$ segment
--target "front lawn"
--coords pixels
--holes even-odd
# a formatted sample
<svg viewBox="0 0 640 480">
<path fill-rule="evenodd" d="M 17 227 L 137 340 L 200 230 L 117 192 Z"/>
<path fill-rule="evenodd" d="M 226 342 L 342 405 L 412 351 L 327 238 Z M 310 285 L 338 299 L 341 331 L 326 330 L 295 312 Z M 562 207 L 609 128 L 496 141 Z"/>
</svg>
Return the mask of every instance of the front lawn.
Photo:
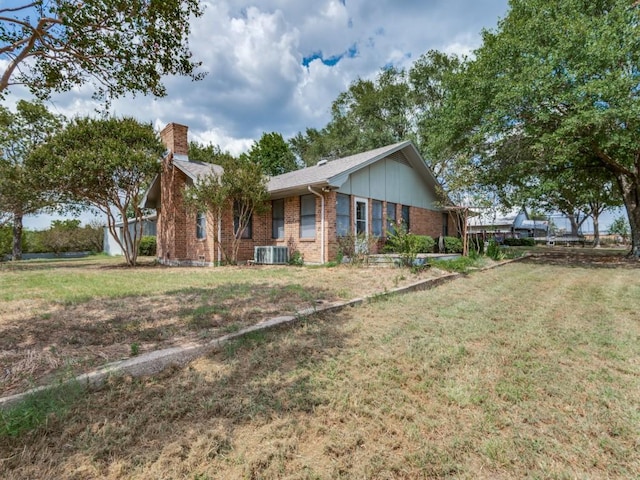
<svg viewBox="0 0 640 480">
<path fill-rule="evenodd" d="M 27 478 L 95 478 L 118 479 L 176 478 L 195 480 L 226 478 L 392 479 L 447 478 L 471 479 L 572 478 L 636 478 L 640 469 L 640 286 L 637 262 L 611 268 L 611 263 L 550 264 L 533 259 L 466 276 L 429 291 L 391 298 L 300 323 L 294 328 L 255 334 L 229 344 L 225 350 L 150 379 L 115 378 L 99 392 L 82 395 L 68 405 L 69 412 L 50 415 L 45 425 L 34 431 L 0 439 L 0 476 L 9 480 Z"/>
<path fill-rule="evenodd" d="M 433 269 L 417 274 L 396 268 L 369 270 L 343 266 L 331 268 L 275 266 L 203 268 L 167 268 L 148 262 L 135 269 L 124 267 L 121 259 L 98 256 L 84 259 L 0 263 L 0 395 L 23 391 L 34 385 L 53 382 L 100 366 L 105 363 L 149 351 L 191 341 L 203 341 L 232 332 L 271 317 L 288 314 L 320 304 L 374 294 L 427 277 L 442 275 L 442 271 Z"/>
</svg>

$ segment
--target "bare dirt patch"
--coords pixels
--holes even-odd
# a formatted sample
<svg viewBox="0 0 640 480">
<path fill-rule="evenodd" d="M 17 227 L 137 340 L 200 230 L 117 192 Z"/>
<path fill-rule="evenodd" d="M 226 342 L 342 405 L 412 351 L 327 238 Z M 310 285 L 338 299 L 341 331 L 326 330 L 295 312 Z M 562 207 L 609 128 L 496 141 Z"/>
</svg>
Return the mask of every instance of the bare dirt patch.
<svg viewBox="0 0 640 480">
<path fill-rule="evenodd" d="M 216 269 L 190 268 L 170 269 L 158 266 L 144 266 L 132 270 L 113 263 L 84 261 L 72 263 L 22 264 L 0 272 L 0 280 L 7 280 L 9 299 L 0 303 L 0 395 L 7 395 L 88 371 L 106 363 L 148 351 L 190 342 L 210 340 L 272 317 L 288 314 L 317 305 L 373 294 L 445 273 L 434 269 L 416 274 L 393 268 L 355 268 L 344 266 L 331 268 L 257 267 L 224 267 Z M 11 294 L 11 284 L 16 291 L 25 290 L 31 298 Z M 34 275 L 20 285 L 20 275 Z M 61 291 L 51 296 L 54 286 Z M 130 285 L 131 294 L 127 294 L 126 285 Z M 47 285 L 46 277 L 51 278 L 51 285 Z M 111 281 L 118 285 L 109 288 Z M 105 290 L 100 293 L 101 282 Z"/>
</svg>

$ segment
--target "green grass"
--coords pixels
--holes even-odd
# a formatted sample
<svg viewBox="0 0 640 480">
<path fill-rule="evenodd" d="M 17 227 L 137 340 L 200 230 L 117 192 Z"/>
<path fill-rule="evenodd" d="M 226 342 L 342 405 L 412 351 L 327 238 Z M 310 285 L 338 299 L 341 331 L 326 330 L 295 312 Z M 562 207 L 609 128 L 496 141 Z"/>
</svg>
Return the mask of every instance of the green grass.
<svg viewBox="0 0 640 480">
<path fill-rule="evenodd" d="M 116 479 L 167 478 L 413 478 L 504 479 L 635 478 L 640 470 L 640 363 L 639 269 L 514 263 L 452 281 L 433 290 L 402 296 L 302 322 L 291 328 L 253 334 L 228 344 L 223 351 L 150 379 L 116 379 L 101 391 L 75 400 L 63 419 L 51 418 L 45 426 L 0 440 L 0 476 L 9 479 L 37 477 L 62 478 L 70 472 L 82 472 L 85 477 Z"/>
<path fill-rule="evenodd" d="M 484 263 L 484 257 L 479 257 L 475 258 L 469 257 L 462 257 L 451 259 L 439 260 L 435 259 L 430 261 L 429 265 L 446 271 L 462 273 L 467 273 L 474 269 L 480 268 Z"/>
<path fill-rule="evenodd" d="M 285 278 L 291 269 L 285 267 L 268 269 L 213 268 L 203 269 L 194 275 L 193 269 L 175 268 L 170 269 L 157 266 L 144 266 L 136 268 L 128 268 L 122 265 L 122 260 L 116 257 L 91 257 L 91 259 L 81 259 L 58 261 L 35 261 L 20 263 L 16 265 L 9 263 L 0 264 L 0 301 L 11 301 L 26 298 L 51 302 L 58 302 L 64 305 L 81 303 L 93 298 L 116 298 L 169 292 L 191 288 L 206 288 L 259 281 L 265 282 Z"/>
<path fill-rule="evenodd" d="M 0 409 L 0 438 L 7 437 L 16 437 L 29 431 L 46 428 L 49 421 L 54 420 L 59 421 L 65 419 L 74 403 L 85 393 L 82 386 L 74 381 L 65 384 L 41 391 L 27 396 L 25 400 L 14 406 L 5 410 Z"/>
</svg>

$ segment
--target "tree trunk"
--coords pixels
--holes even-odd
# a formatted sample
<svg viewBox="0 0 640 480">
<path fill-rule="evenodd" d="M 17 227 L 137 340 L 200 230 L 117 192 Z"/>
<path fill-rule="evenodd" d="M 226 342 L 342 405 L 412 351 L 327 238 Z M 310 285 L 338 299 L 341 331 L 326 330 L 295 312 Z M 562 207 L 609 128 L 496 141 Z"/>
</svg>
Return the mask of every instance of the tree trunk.
<svg viewBox="0 0 640 480">
<path fill-rule="evenodd" d="M 621 191 L 628 217 L 630 227 L 631 249 L 629 256 L 636 258 L 640 258 L 640 174 L 631 178 L 621 174 L 617 176 L 618 185 Z"/>
<path fill-rule="evenodd" d="M 15 213 L 13 219 L 13 237 L 12 260 L 15 261 L 22 260 L 22 245 L 23 223 L 23 215 L 20 213 Z"/>
<path fill-rule="evenodd" d="M 599 223 L 599 212 L 596 210 L 594 210 L 592 216 L 593 220 L 594 238 L 593 247 L 596 248 L 600 248 L 600 244 Z"/>
<path fill-rule="evenodd" d="M 579 229 L 579 225 L 576 219 L 576 218 L 575 214 L 567 214 L 567 216 L 570 222 L 571 228 L 571 236 L 573 237 L 577 237 L 578 235 Z"/>
</svg>

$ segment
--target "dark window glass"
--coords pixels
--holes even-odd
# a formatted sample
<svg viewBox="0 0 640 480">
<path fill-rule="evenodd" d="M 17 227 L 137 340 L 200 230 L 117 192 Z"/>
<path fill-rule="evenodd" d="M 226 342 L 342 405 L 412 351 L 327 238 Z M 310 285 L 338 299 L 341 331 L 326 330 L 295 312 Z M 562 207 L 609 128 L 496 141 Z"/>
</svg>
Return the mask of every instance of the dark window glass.
<svg viewBox="0 0 640 480">
<path fill-rule="evenodd" d="M 402 209 L 402 220 L 404 227 L 408 233 L 409 230 L 410 232 L 410 207 L 403 204 Z"/>
<path fill-rule="evenodd" d="M 387 208 L 386 228 L 388 232 L 394 232 L 396 227 L 396 203 L 387 202 Z"/>
<path fill-rule="evenodd" d="M 252 239 L 252 215 L 249 219 L 247 224 L 244 230 L 239 237 L 242 239 Z M 239 219 L 240 205 L 236 202 L 234 205 L 234 232 L 237 232 L 239 228 Z"/>
<path fill-rule="evenodd" d="M 379 237 L 383 235 L 382 229 L 383 223 L 382 206 L 382 202 L 377 200 L 372 200 L 372 235 Z"/>
<path fill-rule="evenodd" d="M 285 223 L 284 212 L 284 198 L 279 200 L 274 200 L 272 203 L 272 238 L 277 239 L 284 239 L 284 227 Z"/>
<path fill-rule="evenodd" d="M 196 238 L 199 239 L 205 239 L 206 237 L 206 217 L 205 213 L 201 212 L 200 211 L 197 215 L 196 220 Z"/>
<path fill-rule="evenodd" d="M 344 236 L 348 235 L 351 229 L 350 210 L 350 196 L 343 194 L 337 194 L 336 201 L 336 233 L 338 237 Z"/>
</svg>

